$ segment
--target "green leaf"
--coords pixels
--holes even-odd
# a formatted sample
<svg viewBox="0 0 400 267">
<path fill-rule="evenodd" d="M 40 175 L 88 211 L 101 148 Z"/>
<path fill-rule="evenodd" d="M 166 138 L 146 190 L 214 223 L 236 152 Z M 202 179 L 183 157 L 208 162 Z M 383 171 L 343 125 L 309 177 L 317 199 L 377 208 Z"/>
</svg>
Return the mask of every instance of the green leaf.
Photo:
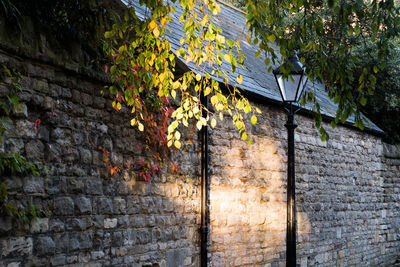
<svg viewBox="0 0 400 267">
<path fill-rule="evenodd" d="M 360 100 L 360 104 L 363 106 L 365 106 L 367 103 L 367 99 L 364 97 L 363 96 Z"/>
</svg>

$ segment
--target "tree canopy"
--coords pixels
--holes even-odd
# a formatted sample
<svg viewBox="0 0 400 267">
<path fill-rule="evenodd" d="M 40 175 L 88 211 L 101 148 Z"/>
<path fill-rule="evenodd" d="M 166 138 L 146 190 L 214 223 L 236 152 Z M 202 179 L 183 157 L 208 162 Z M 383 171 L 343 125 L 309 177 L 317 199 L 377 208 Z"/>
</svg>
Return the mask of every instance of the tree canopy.
<svg viewBox="0 0 400 267">
<path fill-rule="evenodd" d="M 240 44 L 234 40 L 226 40 L 219 28 L 214 25 L 213 18 L 220 10 L 219 3 L 213 0 L 179 1 L 184 11 L 179 20 L 184 22 L 182 27 L 184 34 L 181 39 L 182 48 L 175 52 L 187 62 L 195 62 L 197 71 L 188 71 L 180 77 L 174 77 L 175 55 L 170 53 L 171 46 L 165 36 L 171 18 L 170 14 L 175 11 L 168 1 L 156 0 L 142 0 L 141 3 L 147 6 L 151 12 L 144 20 L 138 20 L 132 7 L 122 21 L 114 25 L 112 30 L 105 35 L 110 41 L 105 51 L 114 59 L 110 69 L 111 77 L 116 85 L 110 87 L 110 92 L 116 95 L 115 107 L 119 110 L 124 102 L 131 109 L 134 117 L 131 123 L 143 131 L 142 116 L 140 98 L 144 93 L 162 102 L 164 97 L 178 98 L 180 103 L 175 111 L 171 113 L 172 122 L 168 128 L 168 144 L 180 147 L 178 126 L 182 124 L 186 127 L 190 118 L 195 120 L 198 129 L 208 124 L 214 127 L 218 116 L 222 119 L 224 110 L 228 112 L 244 140 L 248 139 L 242 113 L 252 113 L 251 122 L 256 123 L 257 110 L 241 95 L 239 90 L 230 87 L 227 73 L 219 68 L 224 60 L 232 65 L 232 74 L 244 59 L 240 51 Z M 390 48 L 390 41 L 398 36 L 400 21 L 399 10 L 393 1 L 321 1 L 317 0 L 307 1 L 302 0 L 282 1 L 246 1 L 248 32 L 248 40 L 259 47 L 260 51 L 267 55 L 265 62 L 267 68 L 271 72 L 273 64 L 283 63 L 278 58 L 287 58 L 295 49 L 300 53 L 302 62 L 306 65 L 308 78 L 324 83 L 330 97 L 338 106 L 336 117 L 331 124 L 334 128 L 338 122 L 344 123 L 350 115 L 355 115 L 357 128 L 364 128 L 360 109 L 366 105 L 367 97 L 373 92 L 376 85 L 376 74 L 386 68 L 385 56 Z M 376 49 L 373 55 L 373 64 L 367 64 L 360 70 L 360 59 L 355 53 L 368 44 L 373 44 Z M 228 97 L 223 94 L 218 83 L 210 79 L 210 75 L 204 72 L 206 66 L 213 66 L 216 70 L 217 74 L 224 77 L 226 86 L 230 88 Z M 315 121 L 322 135 L 322 139 L 327 139 L 328 135 L 321 125 L 320 106 L 310 91 L 302 101 L 314 102 L 316 109 Z M 200 101 L 201 96 L 210 95 L 211 102 L 216 112 L 210 112 Z M 279 54 L 272 48 L 277 44 L 280 48 Z M 232 53 L 233 48 L 237 50 L 238 57 Z M 240 74 L 236 81 L 241 82 Z"/>
</svg>

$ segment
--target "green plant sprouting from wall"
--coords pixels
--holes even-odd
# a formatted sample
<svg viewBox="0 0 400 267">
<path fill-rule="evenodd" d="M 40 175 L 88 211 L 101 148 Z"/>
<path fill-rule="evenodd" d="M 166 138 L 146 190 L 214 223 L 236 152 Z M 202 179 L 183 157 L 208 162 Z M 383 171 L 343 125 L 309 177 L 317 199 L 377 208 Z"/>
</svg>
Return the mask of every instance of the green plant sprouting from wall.
<svg viewBox="0 0 400 267">
<path fill-rule="evenodd" d="M 18 111 L 21 107 L 17 93 L 22 87 L 21 82 L 23 78 L 21 74 L 15 70 L 3 65 L 2 64 L 0 72 L 0 82 L 6 81 L 10 83 L 8 95 L 0 101 L 0 115 L 2 116 L 0 119 L 0 145 L 4 140 L 4 134 L 10 127 L 8 120 L 13 111 Z M 32 204 L 28 207 L 21 204 L 16 204 L 9 198 L 9 194 L 7 190 L 7 183 L 3 181 L 0 185 L 0 213 L 2 216 L 6 215 L 11 216 L 19 223 L 27 224 L 34 219 L 46 216 L 46 211 L 36 209 Z M 26 176 L 30 175 L 39 176 L 40 172 L 38 165 L 31 162 L 19 153 L 12 151 L 0 152 L 0 177 L 15 176 Z"/>
</svg>

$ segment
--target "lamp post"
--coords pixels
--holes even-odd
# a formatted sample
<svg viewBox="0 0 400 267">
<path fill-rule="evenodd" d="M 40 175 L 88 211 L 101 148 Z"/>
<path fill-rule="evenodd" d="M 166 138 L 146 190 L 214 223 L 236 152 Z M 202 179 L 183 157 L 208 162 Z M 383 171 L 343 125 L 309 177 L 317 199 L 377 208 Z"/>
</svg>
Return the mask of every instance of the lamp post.
<svg viewBox="0 0 400 267">
<path fill-rule="evenodd" d="M 298 109 L 298 103 L 301 98 L 303 92 L 307 81 L 307 77 L 305 74 L 305 70 L 299 60 L 295 51 L 284 64 L 273 70 L 273 73 L 277 82 L 285 109 L 288 113 L 288 117 L 285 126 L 288 132 L 288 157 L 287 180 L 287 218 L 286 241 L 286 267 L 296 267 L 296 203 L 295 194 L 295 158 L 294 135 L 294 131 L 297 126 L 294 120 L 294 115 Z"/>
</svg>

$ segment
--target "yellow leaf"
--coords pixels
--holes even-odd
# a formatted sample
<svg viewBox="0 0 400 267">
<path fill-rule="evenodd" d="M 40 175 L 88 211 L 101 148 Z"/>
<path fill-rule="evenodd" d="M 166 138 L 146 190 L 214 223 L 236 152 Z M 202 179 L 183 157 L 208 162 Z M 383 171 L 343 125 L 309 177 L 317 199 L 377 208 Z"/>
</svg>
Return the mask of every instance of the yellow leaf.
<svg viewBox="0 0 400 267">
<path fill-rule="evenodd" d="M 225 54 L 224 57 L 225 61 L 229 63 L 231 62 L 231 56 L 229 54 Z"/>
<path fill-rule="evenodd" d="M 171 95 L 175 100 L 176 96 L 176 91 L 175 90 L 171 90 Z"/>
<path fill-rule="evenodd" d="M 196 77 L 195 77 L 197 81 L 200 81 L 201 79 L 201 75 L 199 74 L 197 74 Z"/>
<path fill-rule="evenodd" d="M 158 29 L 158 27 L 156 27 L 155 29 L 154 27 L 153 34 L 154 34 L 156 38 L 158 37 L 160 33 Z"/>
<path fill-rule="evenodd" d="M 143 123 L 142 125 L 139 121 L 138 123 L 138 127 L 139 131 L 143 131 L 144 129 Z"/>
<path fill-rule="evenodd" d="M 136 119 L 134 119 L 136 118 L 132 119 L 130 123 L 131 123 L 131 126 L 134 126 L 136 123 Z"/>
<path fill-rule="evenodd" d="M 196 125 L 196 127 L 199 129 L 197 130 L 201 130 L 202 126 L 202 122 L 200 121 L 198 121 Z"/>
<path fill-rule="evenodd" d="M 214 106 L 215 105 L 218 103 L 218 99 L 216 95 L 215 95 L 211 97 L 211 102 Z"/>
<path fill-rule="evenodd" d="M 179 131 L 177 131 L 176 130 L 175 135 L 176 140 L 180 140 L 181 135 Z"/>
<path fill-rule="evenodd" d="M 219 116 L 220 120 L 223 121 L 223 113 L 221 112 L 220 111 Z"/>
<path fill-rule="evenodd" d="M 173 89 L 177 89 L 180 85 L 180 83 L 181 82 L 177 81 L 173 83 Z"/>
<path fill-rule="evenodd" d="M 252 115 L 251 118 L 251 122 L 254 126 L 257 122 L 257 117 L 254 115 Z"/>
<path fill-rule="evenodd" d="M 212 89 L 210 87 L 206 87 L 204 91 L 204 96 L 206 96 L 212 92 Z"/>
<path fill-rule="evenodd" d="M 242 75 L 238 75 L 237 77 L 237 81 L 240 85 L 242 83 L 243 79 Z"/>
<path fill-rule="evenodd" d="M 248 134 L 244 133 L 242 135 L 242 140 L 246 140 L 247 139 L 247 135 Z"/>
<path fill-rule="evenodd" d="M 213 118 L 211 121 L 211 126 L 213 129 L 216 125 L 216 120 Z"/>
<path fill-rule="evenodd" d="M 170 140 L 167 145 L 169 147 L 171 147 L 173 143 L 173 142 L 174 141 Z"/>
<path fill-rule="evenodd" d="M 177 139 L 174 143 L 175 147 L 178 149 L 182 148 L 181 147 L 181 144 Z"/>
<path fill-rule="evenodd" d="M 150 30 L 154 29 L 156 27 L 156 23 L 155 20 L 152 20 L 149 24 L 149 26 Z"/>
</svg>

